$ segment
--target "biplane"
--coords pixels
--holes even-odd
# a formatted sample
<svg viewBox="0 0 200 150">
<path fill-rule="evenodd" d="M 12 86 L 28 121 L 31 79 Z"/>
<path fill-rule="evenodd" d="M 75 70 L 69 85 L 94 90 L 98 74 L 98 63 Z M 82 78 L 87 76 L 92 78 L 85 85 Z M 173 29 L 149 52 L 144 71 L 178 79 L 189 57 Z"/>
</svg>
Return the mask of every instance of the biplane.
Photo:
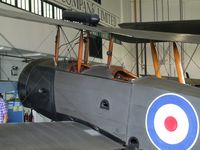
<svg viewBox="0 0 200 150">
<path fill-rule="evenodd" d="M 199 89 L 185 84 L 177 47 L 175 42 L 200 43 L 200 35 L 191 33 L 182 33 L 155 31 L 149 29 L 145 30 L 125 28 L 115 28 L 96 26 L 92 26 L 61 20 L 55 20 L 29 14 L 0 9 L 1 16 L 59 26 L 56 39 L 55 54 L 55 59 L 39 59 L 32 62 L 25 67 L 20 76 L 18 86 L 19 96 L 23 101 L 24 106 L 31 108 L 55 121 L 65 121 L 63 122 L 39 123 L 22 124 L 16 125 L 10 124 L 0 125 L 0 144 L 5 150 L 14 148 L 18 148 L 22 149 L 20 145 L 25 149 L 128 149 L 141 149 L 145 150 L 154 149 L 180 150 L 198 149 L 200 145 L 199 134 L 200 95 Z M 156 77 L 139 77 L 120 67 L 111 65 L 113 48 L 113 37 L 116 37 L 137 43 L 140 42 L 150 42 Z M 106 33 L 110 33 L 110 42 L 108 52 L 108 60 L 106 65 L 89 65 L 87 62 L 87 55 L 84 55 L 86 59 L 82 60 L 83 52 L 83 30 L 88 31 Z M 61 63 L 58 59 L 59 35 L 59 27 L 64 26 L 80 30 L 79 52 L 77 61 L 68 62 L 65 69 L 58 68 Z M 154 45 L 154 41 L 166 41 L 173 42 L 173 47 L 179 81 L 180 83 L 163 79 L 161 77 L 156 49 Z M 15 128 L 20 129 L 20 132 L 15 130 Z M 87 53 L 87 43 L 85 51 Z"/>
</svg>

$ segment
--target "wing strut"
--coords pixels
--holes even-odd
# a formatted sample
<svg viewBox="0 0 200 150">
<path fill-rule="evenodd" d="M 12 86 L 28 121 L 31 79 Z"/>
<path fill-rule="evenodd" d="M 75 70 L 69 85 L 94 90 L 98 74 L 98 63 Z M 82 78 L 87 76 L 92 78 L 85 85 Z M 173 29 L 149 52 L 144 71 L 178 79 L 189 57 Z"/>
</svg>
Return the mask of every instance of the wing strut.
<svg viewBox="0 0 200 150">
<path fill-rule="evenodd" d="M 159 78 L 161 78 L 160 69 L 159 60 L 158 59 L 157 52 L 155 46 L 153 42 L 150 42 L 151 48 L 152 57 L 153 61 L 154 68 L 156 77 Z"/>
<path fill-rule="evenodd" d="M 87 66 L 88 62 L 89 50 L 89 43 L 90 45 L 89 41 L 90 43 L 89 38 L 90 34 L 88 30 L 87 32 L 87 36 L 85 44 L 84 58 L 84 64 L 86 64 Z"/>
<path fill-rule="evenodd" d="M 83 31 L 81 30 L 79 42 L 78 56 L 78 59 L 77 63 L 78 61 L 77 66 L 77 70 L 80 74 L 82 62 L 83 46 Z"/>
<path fill-rule="evenodd" d="M 177 46 L 175 42 L 173 42 L 173 48 L 175 61 L 177 73 L 179 82 L 183 84 L 185 84 L 185 79 L 183 73 L 183 67 L 182 69 L 181 61 L 179 53 Z"/>
<path fill-rule="evenodd" d="M 108 57 L 107 61 L 107 65 L 110 66 L 112 59 L 113 43 L 113 38 L 112 34 L 110 35 L 109 48 L 107 52 Z"/>
<path fill-rule="evenodd" d="M 56 67 L 58 64 L 59 50 L 60 42 L 60 26 L 57 26 L 57 31 L 55 43 L 55 51 L 54 60 Z"/>
</svg>

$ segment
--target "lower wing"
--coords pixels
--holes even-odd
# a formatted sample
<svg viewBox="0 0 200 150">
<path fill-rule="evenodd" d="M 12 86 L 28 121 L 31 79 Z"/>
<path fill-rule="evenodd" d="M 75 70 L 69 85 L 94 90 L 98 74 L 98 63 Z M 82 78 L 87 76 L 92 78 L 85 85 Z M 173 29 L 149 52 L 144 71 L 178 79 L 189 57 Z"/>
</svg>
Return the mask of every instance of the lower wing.
<svg viewBox="0 0 200 150">
<path fill-rule="evenodd" d="M 74 150 L 110 150 L 123 149 L 122 145 L 119 144 L 106 137 L 94 130 L 88 127 L 81 124 L 74 122 L 71 121 L 67 122 L 59 122 L 37 123 L 33 123 L 11 124 L 4 124 L 0 125 L 0 146 L 5 150 L 62 150 L 67 150 L 65 149 Z"/>
</svg>

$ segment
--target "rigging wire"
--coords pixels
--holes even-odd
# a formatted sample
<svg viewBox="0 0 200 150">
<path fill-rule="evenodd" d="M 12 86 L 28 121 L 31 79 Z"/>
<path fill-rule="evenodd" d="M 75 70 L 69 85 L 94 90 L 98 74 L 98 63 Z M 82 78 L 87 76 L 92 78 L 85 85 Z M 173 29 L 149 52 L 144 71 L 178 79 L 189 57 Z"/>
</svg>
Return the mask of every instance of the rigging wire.
<svg viewBox="0 0 200 150">
<path fill-rule="evenodd" d="M 119 59 L 114 55 L 113 54 L 112 52 L 113 59 L 114 57 L 121 66 L 123 65 Z M 104 45 L 102 46 L 106 48 L 104 49 L 108 49 L 109 48 Z"/>
<path fill-rule="evenodd" d="M 16 48 L 5 36 L 1 33 L 0 32 L 0 36 L 10 45 L 12 49 L 16 50 L 16 51 L 21 57 L 22 53 L 19 51 L 20 50 Z M 6 76 L 8 80 L 10 80 L 8 75 L 4 69 L 0 66 L 1 68 L 1 72 Z M 12 83 L 13 87 L 15 87 L 14 83 Z M 1 60 L 3 56 L 0 56 Z M 5 58 L 4 57 L 4 59 L 5 59 Z"/>
<path fill-rule="evenodd" d="M 200 72 L 200 67 L 192 58 L 191 60 L 194 64 L 199 70 Z M 183 48 L 183 52 L 190 58 L 191 57 Z M 180 47 L 180 44 L 179 45 Z"/>
<path fill-rule="evenodd" d="M 21 59 L 33 59 L 31 58 L 25 57 L 23 56 L 23 52 L 21 52 L 21 50 L 15 47 L 4 35 L 0 33 L 0 36 L 10 45 L 12 50 L 16 50 L 14 51 L 20 56 L 16 56 L 16 58 L 20 58 L 21 56 Z M 34 51 L 40 47 L 41 47 L 41 46 L 49 37 L 53 32 L 54 30 L 53 28 L 50 33 L 45 37 L 39 45 L 39 46 L 34 49 L 33 51 Z M 10 55 L 8 55 L 6 53 L 5 57 L 7 55 L 8 58 L 9 57 L 15 57 L 12 55 L 8 56 Z M 38 52 L 40 52 L 39 50 Z"/>
<path fill-rule="evenodd" d="M 189 60 L 187 65 L 184 70 L 184 73 L 186 71 L 191 62 L 193 57 L 197 50 L 199 46 L 199 44 L 197 44 L 195 50 L 194 49 L 192 56 L 191 54 L 190 60 Z"/>
<path fill-rule="evenodd" d="M 103 47 L 105 47 L 105 42 L 107 41 L 103 41 L 102 46 Z M 97 50 L 98 56 L 100 54 L 100 50 L 96 48 Z M 93 57 L 91 61 L 91 62 L 95 62 L 93 61 L 97 58 Z M 100 59 L 100 63 L 103 63 L 102 59 Z M 97 46 L 98 45 L 94 46 L 97 47 Z M 106 49 L 107 49 L 107 48 L 106 47 Z M 90 55 L 90 57 L 91 57 L 91 56 Z"/>
<path fill-rule="evenodd" d="M 46 42 L 48 38 L 49 40 L 49 38 L 55 30 L 55 28 L 54 28 L 48 33 L 50 34 L 46 34 L 48 35 L 42 40 L 38 46 L 34 49 L 32 50 L 34 51 L 40 48 L 45 42 L 45 40 Z"/>
<path fill-rule="evenodd" d="M 169 51 L 170 51 L 169 47 L 171 46 L 168 46 L 166 50 L 165 47 L 165 46 L 161 44 L 158 44 L 158 46 L 159 46 L 164 50 L 164 54 L 162 55 L 164 55 L 163 59 L 161 53 L 158 53 L 160 58 L 162 58 L 162 60 L 160 61 L 164 62 L 167 55 L 169 53 L 170 56 L 173 57 L 170 55 Z M 164 67 L 166 72 L 168 76 L 170 75 L 167 69 L 167 67 L 165 63 L 161 63 L 160 68 L 160 70 L 163 65 Z M 174 62 L 174 60 L 172 57 L 173 60 Z M 170 45 L 170 43 L 168 44 Z"/>
<path fill-rule="evenodd" d="M 74 54 L 76 58 L 78 57 L 74 49 L 70 43 L 70 42 L 65 33 L 62 27 L 61 26 L 61 30 L 65 38 L 64 39 L 68 41 L 66 42 L 68 42 L 70 47 Z M 79 32 L 80 32 L 80 31 L 79 30 Z"/>
<path fill-rule="evenodd" d="M 71 56 L 71 52 L 70 54 L 71 49 L 70 51 L 68 46 L 70 45 L 68 44 L 71 44 L 80 38 L 78 36 L 80 32 L 77 32 L 77 33 L 74 38 L 70 41 L 59 46 L 59 50 L 60 49 L 65 46 L 66 46 L 66 49 L 63 49 L 60 53 L 59 55 L 62 55 L 65 50 L 68 49 L 67 51 L 68 51 L 70 56 Z M 76 46 L 73 46 L 73 50 L 74 48 Z M 67 53 L 67 55 L 68 55 L 68 54 Z M 66 57 L 67 57 L 67 56 L 66 55 Z"/>
<path fill-rule="evenodd" d="M 143 52 L 144 48 L 142 48 L 138 57 L 138 59 L 142 57 L 141 56 Z M 137 63 L 135 63 L 131 70 L 131 72 L 133 72 L 133 68 L 134 70 L 137 65 Z M 139 61 L 137 62 L 141 65 L 142 65 Z"/>
<path fill-rule="evenodd" d="M 128 54 L 134 58 L 135 58 L 136 61 L 136 56 L 133 55 L 126 46 L 122 43 L 123 48 L 124 47 Z M 132 73 L 134 69 L 135 69 L 136 65 L 136 64 L 137 63 L 135 63 L 132 68 L 131 71 Z M 143 52 L 141 52 L 138 58 L 140 58 L 142 53 Z M 141 65 L 143 64 L 138 61 L 139 65 Z M 144 48 L 141 49 L 144 50 Z M 148 74 L 150 73 L 148 72 L 147 72 Z"/>
<path fill-rule="evenodd" d="M 39 79 L 35 85 L 36 88 L 37 86 L 42 79 L 46 81 L 46 82 L 50 82 L 46 77 L 45 75 L 41 74 L 41 78 Z M 74 42 L 77 37 L 77 35 L 80 33 L 78 32 L 75 37 L 76 38 L 71 41 L 68 40 L 65 34 L 64 34 L 70 46 L 72 42 Z M 33 91 L 32 91 L 28 94 L 30 95 L 26 95 L 28 96 L 31 95 Z M 61 28 L 63 33 L 64 33 L 62 28 Z M 72 51 L 73 49 L 71 45 Z M 64 44 L 63 43 L 63 45 L 64 45 Z"/>
<path fill-rule="evenodd" d="M 123 56 L 124 57 L 120 59 L 126 58 L 125 57 L 129 54 L 131 56 L 136 59 L 136 56 L 133 55 L 126 46 L 122 43 L 123 48 L 128 52 Z M 136 66 L 136 63 L 135 63 L 130 72 L 133 72 L 133 70 Z M 124 64 L 120 62 L 122 61 L 118 59 L 118 61 L 121 65 L 122 67 L 123 65 Z M 142 51 L 139 55 L 139 59 L 141 57 Z M 142 65 L 140 62 L 138 63 L 141 65 Z M 150 74 L 148 71 L 147 74 Z M 144 50 L 144 49 L 145 48 L 141 49 Z M 116 63 L 115 62 L 115 64 L 116 64 Z"/>
<path fill-rule="evenodd" d="M 10 45 L 13 50 L 16 50 L 17 54 L 21 56 L 23 56 L 19 49 L 14 46 L 4 35 L 0 33 L 0 36 Z"/>
</svg>

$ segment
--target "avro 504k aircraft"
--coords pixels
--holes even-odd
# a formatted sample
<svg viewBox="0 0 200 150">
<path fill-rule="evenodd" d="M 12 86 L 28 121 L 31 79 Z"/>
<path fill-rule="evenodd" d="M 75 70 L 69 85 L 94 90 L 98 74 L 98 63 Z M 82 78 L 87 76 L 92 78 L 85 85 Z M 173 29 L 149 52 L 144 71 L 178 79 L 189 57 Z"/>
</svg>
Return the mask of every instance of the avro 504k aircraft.
<svg viewBox="0 0 200 150">
<path fill-rule="evenodd" d="M 185 150 L 192 149 L 196 150 L 200 148 L 199 131 L 200 99 L 200 94 L 199 89 L 185 84 L 184 78 L 177 47 L 175 42 L 200 43 L 200 35 L 186 32 L 154 31 L 149 29 L 143 30 L 135 28 L 131 29 L 124 24 L 121 26 L 127 28 L 113 28 L 101 27 L 92 22 L 87 23 L 93 26 L 61 20 L 55 20 L 38 16 L 22 13 L 18 13 L 0 9 L 0 15 L 6 17 L 49 24 L 69 27 L 77 29 L 81 31 L 80 38 L 78 60 L 72 63 L 68 62 L 65 69 L 58 68 L 62 62 L 58 62 L 58 44 L 55 53 L 55 59 L 41 59 L 33 61 L 25 67 L 20 76 L 18 87 L 20 99 L 22 99 L 24 106 L 31 108 L 55 121 L 67 121 L 65 122 L 35 123 L 14 125 L 10 124 L 0 126 L 0 146 L 5 146 L 5 150 L 17 149 L 22 145 L 22 149 L 88 149 L 98 150 L 105 149 L 113 150 L 120 149 L 135 149 L 152 150 L 156 149 L 165 150 Z M 156 77 L 143 77 L 139 78 L 135 75 L 119 67 L 111 65 L 113 37 L 117 37 L 123 40 L 134 42 L 150 42 L 151 48 L 154 63 Z M 106 65 L 90 65 L 82 61 L 83 41 L 83 30 L 103 33 L 106 32 L 110 33 L 110 43 L 108 53 L 108 61 Z M 161 79 L 157 54 L 154 44 L 155 41 L 166 41 L 173 42 L 174 53 L 177 69 L 178 78 L 180 83 L 173 81 Z M 56 40 L 59 41 L 59 35 Z M 22 143 L 24 140 L 26 144 Z"/>
</svg>

